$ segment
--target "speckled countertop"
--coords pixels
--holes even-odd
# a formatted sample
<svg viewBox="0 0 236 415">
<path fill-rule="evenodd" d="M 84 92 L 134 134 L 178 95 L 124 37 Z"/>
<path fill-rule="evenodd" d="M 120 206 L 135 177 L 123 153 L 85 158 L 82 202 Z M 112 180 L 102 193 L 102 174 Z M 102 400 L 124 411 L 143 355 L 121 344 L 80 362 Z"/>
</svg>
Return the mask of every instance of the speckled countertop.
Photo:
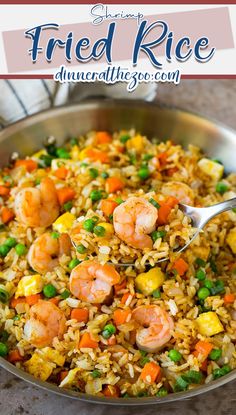
<svg viewBox="0 0 236 415">
<path fill-rule="evenodd" d="M 235 393 L 236 385 L 236 381 L 228 384 L 216 390 L 194 398 L 167 404 L 161 404 L 157 406 L 125 408 L 126 407 L 107 407 L 103 405 L 97 405 L 88 404 L 65 398 L 54 395 L 29 384 L 0 369 L 0 414 L 3 415 L 69 415 L 74 415 L 79 413 L 81 415 L 101 415 L 112 412 L 113 415 L 127 415 L 133 413 L 136 415 L 152 415 L 158 413 L 162 415 L 182 414 L 191 415 L 232 415 L 236 413 L 236 397 Z M 181 82 L 179 86 L 166 85 L 162 85 L 158 88 L 157 99 L 170 104 L 201 113 L 219 120 L 236 129 L 236 80 L 186 80 Z"/>
</svg>

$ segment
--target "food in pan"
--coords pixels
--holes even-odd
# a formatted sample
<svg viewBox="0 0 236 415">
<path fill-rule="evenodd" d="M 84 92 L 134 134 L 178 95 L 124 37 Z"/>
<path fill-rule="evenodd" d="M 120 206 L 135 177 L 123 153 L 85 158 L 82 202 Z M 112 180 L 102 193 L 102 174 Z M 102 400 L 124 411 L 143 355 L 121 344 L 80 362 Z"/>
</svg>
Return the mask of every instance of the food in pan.
<svg viewBox="0 0 236 415">
<path fill-rule="evenodd" d="M 236 276 L 236 211 L 226 212 L 213 219 L 181 255 L 174 252 L 189 241 L 194 232 L 189 220 L 179 208 L 179 202 L 197 206 L 207 206 L 236 196 L 236 174 L 224 175 L 224 166 L 217 160 L 208 159 L 199 149 L 191 145 L 185 150 L 171 141 L 150 140 L 133 130 L 110 133 L 101 131 L 89 133 L 85 136 L 71 139 L 64 147 L 59 147 L 50 138 L 45 147 L 30 157 L 15 159 L 10 166 L 2 168 L 0 175 L 1 218 L 0 247 L 0 355 L 21 369 L 44 381 L 52 382 L 61 387 L 99 396 L 127 398 L 150 396 L 163 397 L 170 393 L 187 390 L 225 375 L 236 367 L 236 299 L 235 294 Z M 156 262 L 168 256 L 168 261 Z"/>
</svg>

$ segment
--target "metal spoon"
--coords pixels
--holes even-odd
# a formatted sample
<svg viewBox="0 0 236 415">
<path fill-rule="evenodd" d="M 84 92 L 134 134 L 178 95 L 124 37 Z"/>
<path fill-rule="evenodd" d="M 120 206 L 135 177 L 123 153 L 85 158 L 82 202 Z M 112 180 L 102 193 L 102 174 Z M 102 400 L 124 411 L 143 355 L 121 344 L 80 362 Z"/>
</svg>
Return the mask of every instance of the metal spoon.
<svg viewBox="0 0 236 415">
<path fill-rule="evenodd" d="M 216 216 L 226 211 L 231 210 L 236 207 L 236 197 L 225 201 L 211 206 L 202 208 L 198 208 L 183 204 L 180 203 L 178 206 L 186 216 L 188 216 L 191 220 L 191 224 L 193 228 L 196 228 L 196 231 L 190 240 L 181 249 L 172 251 L 178 254 L 185 250 L 193 241 L 197 237 L 200 232 L 209 221 Z M 126 267 L 136 265 L 133 263 L 121 263 L 115 264 L 111 262 L 107 263 L 117 266 L 122 266 Z M 169 259 L 167 258 L 163 258 L 159 260 L 158 259 L 157 263 L 163 262 Z M 76 247 L 76 246 L 72 240 L 72 244 Z"/>
</svg>

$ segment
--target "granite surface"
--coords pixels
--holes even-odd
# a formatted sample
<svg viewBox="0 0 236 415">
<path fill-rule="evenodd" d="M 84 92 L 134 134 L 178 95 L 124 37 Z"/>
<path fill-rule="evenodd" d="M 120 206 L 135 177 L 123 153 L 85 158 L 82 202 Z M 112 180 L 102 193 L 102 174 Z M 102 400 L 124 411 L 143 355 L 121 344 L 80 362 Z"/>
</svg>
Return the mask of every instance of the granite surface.
<svg viewBox="0 0 236 415">
<path fill-rule="evenodd" d="M 167 404 L 161 404 L 157 406 L 125 408 L 126 407 L 107 407 L 103 405 L 88 404 L 55 395 L 47 392 L 29 384 L 0 369 L 0 414 L 3 415 L 68 415 L 66 414 L 74 415 L 79 413 L 81 415 L 104 415 L 112 412 L 112 415 L 127 415 L 132 413 L 136 415 L 152 415 L 158 413 L 162 415 L 182 414 L 189 415 L 232 415 L 236 413 L 236 397 L 235 393 L 236 385 L 236 381 L 228 384 L 218 389 L 194 398 Z M 235 102 L 236 104 L 236 80 L 183 80 L 179 86 L 163 85 L 158 88 L 157 94 L 157 98 L 164 102 L 186 109 L 196 111 L 219 120 L 236 129 Z"/>
</svg>

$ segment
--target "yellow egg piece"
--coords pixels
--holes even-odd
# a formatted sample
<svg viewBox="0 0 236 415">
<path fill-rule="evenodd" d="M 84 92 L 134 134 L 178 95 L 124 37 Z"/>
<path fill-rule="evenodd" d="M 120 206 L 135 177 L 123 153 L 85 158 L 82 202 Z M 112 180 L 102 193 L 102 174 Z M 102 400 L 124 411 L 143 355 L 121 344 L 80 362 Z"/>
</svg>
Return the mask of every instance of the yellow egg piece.
<svg viewBox="0 0 236 415">
<path fill-rule="evenodd" d="M 76 219 L 76 217 L 72 214 L 70 212 L 66 212 L 57 218 L 57 219 L 53 224 L 53 228 L 54 230 L 60 232 L 58 233 L 62 233 L 66 232 L 71 229 L 73 224 Z"/>
<path fill-rule="evenodd" d="M 47 380 L 51 374 L 53 370 L 53 367 L 52 363 L 45 361 L 38 353 L 34 353 L 31 358 L 27 361 L 26 361 L 24 365 L 29 373 L 33 375 L 35 377 L 43 381 Z"/>
<path fill-rule="evenodd" d="M 34 274 L 36 275 L 22 277 L 18 284 L 17 289 L 15 295 L 16 298 L 23 296 L 27 297 L 28 296 L 37 294 L 41 292 L 43 288 L 43 282 L 42 277 L 38 274 Z"/>
</svg>

